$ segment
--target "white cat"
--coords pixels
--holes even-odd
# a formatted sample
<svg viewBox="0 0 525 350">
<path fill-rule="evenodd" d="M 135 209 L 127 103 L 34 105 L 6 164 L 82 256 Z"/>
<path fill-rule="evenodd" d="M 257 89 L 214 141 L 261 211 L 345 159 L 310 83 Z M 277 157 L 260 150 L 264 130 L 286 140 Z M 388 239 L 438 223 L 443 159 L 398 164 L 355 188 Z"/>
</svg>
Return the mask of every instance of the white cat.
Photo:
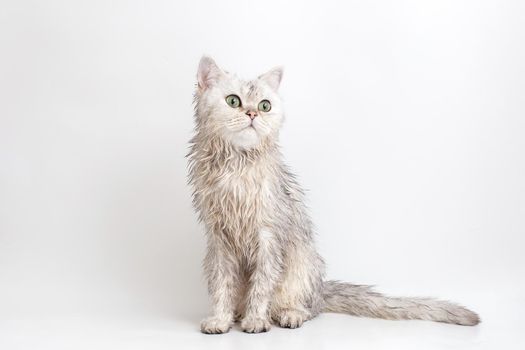
<svg viewBox="0 0 525 350">
<path fill-rule="evenodd" d="M 420 319 L 474 326 L 480 322 L 476 313 L 453 303 L 426 298 L 394 298 L 375 293 L 368 287 L 341 282 L 324 280 L 324 262 L 316 251 L 312 226 L 303 201 L 303 191 L 284 163 L 278 145 L 278 137 L 284 114 L 278 88 L 283 74 L 281 68 L 275 68 L 251 81 L 245 81 L 220 69 L 210 57 L 202 57 L 198 69 L 198 85 L 195 97 L 195 134 L 189 155 L 190 169 L 190 183 L 193 187 L 193 201 L 201 221 L 205 224 L 208 244 L 204 265 L 213 307 L 212 315 L 201 323 L 202 332 L 215 334 L 227 332 L 235 320 L 241 320 L 241 327 L 245 332 L 256 333 L 269 330 L 272 321 L 282 327 L 295 328 L 322 312 L 335 312 L 389 319 Z"/>
</svg>

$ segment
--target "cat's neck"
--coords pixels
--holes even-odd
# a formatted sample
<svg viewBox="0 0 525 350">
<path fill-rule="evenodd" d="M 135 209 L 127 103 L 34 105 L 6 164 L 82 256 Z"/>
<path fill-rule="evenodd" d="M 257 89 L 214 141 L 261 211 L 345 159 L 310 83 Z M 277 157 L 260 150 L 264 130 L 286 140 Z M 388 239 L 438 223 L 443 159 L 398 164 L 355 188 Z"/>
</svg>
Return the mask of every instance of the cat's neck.
<svg viewBox="0 0 525 350">
<path fill-rule="evenodd" d="M 278 145 L 272 138 L 267 138 L 261 141 L 259 145 L 251 149 L 241 149 L 236 147 L 226 140 L 219 137 L 211 137 L 207 135 L 197 134 L 192 141 L 193 145 L 189 155 L 196 161 L 209 162 L 221 166 L 226 166 L 233 163 L 240 164 L 247 166 L 259 164 L 262 162 L 279 163 L 281 156 Z"/>
</svg>

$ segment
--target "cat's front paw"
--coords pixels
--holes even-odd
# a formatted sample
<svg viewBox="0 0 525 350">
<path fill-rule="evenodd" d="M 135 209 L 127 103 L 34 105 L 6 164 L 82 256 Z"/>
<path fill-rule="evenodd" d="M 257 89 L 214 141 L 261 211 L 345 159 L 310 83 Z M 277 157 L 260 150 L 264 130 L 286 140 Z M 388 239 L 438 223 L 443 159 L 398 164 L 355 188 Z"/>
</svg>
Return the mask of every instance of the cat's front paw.
<svg viewBox="0 0 525 350">
<path fill-rule="evenodd" d="M 245 317 L 241 322 L 241 328 L 244 332 L 249 333 L 256 333 L 267 332 L 271 327 L 270 323 L 267 319 L 258 317 Z"/>
<path fill-rule="evenodd" d="M 201 332 L 207 334 L 220 334 L 228 332 L 232 325 L 232 323 L 230 320 L 221 318 L 214 316 L 212 316 L 205 319 L 201 322 Z"/>
</svg>

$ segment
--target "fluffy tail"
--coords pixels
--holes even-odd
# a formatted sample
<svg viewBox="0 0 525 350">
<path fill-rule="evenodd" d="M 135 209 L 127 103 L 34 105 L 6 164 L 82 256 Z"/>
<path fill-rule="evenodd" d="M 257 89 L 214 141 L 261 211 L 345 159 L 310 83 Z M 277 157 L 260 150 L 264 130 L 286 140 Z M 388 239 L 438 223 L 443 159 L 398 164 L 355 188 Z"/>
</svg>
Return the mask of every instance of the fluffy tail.
<svg viewBox="0 0 525 350">
<path fill-rule="evenodd" d="M 427 298 L 408 298 L 388 297 L 372 291 L 370 286 L 354 285 L 347 283 L 335 281 L 325 281 L 323 288 L 323 296 L 325 304 L 323 308 L 323 312 L 345 313 L 350 315 L 370 317 L 394 320 L 409 319 L 415 319 L 426 320 L 471 326 L 476 325 L 480 322 L 479 316 L 474 312 L 454 303 Z"/>
</svg>

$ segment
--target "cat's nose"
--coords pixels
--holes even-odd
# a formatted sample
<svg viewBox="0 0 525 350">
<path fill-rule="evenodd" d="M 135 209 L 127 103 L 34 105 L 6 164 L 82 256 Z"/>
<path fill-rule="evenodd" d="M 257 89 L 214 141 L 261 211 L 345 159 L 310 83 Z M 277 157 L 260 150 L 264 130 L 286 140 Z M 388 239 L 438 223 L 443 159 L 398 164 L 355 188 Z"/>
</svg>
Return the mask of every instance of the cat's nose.
<svg viewBox="0 0 525 350">
<path fill-rule="evenodd" d="M 252 120 L 257 116 L 257 112 L 255 111 L 249 110 L 246 112 L 246 116 L 247 114 Z"/>
</svg>

